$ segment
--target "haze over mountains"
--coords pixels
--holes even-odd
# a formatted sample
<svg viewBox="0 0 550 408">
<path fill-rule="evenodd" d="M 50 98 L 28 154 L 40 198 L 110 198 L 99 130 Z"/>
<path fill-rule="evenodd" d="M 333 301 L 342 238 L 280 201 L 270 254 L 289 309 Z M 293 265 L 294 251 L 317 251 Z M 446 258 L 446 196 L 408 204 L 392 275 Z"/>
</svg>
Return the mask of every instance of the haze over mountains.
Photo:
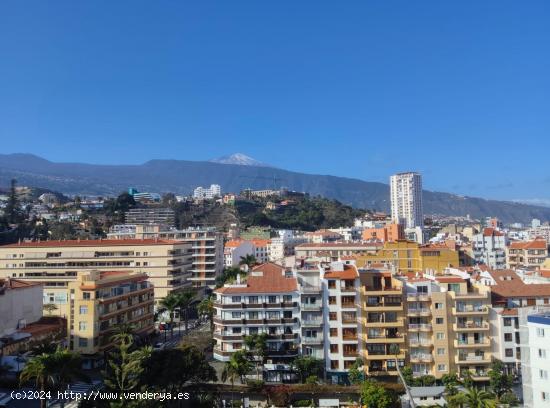
<svg viewBox="0 0 550 408">
<path fill-rule="evenodd" d="M 272 167 L 241 154 L 232 155 L 212 161 L 152 160 L 140 165 L 101 165 L 78 163 L 55 163 L 31 154 L 0 154 L 0 186 L 7 186 L 12 178 L 16 178 L 19 184 L 50 189 L 73 195 L 115 195 L 131 186 L 143 191 L 189 194 L 197 186 L 205 186 L 215 183 L 222 185 L 222 191 L 238 192 L 245 188 L 266 189 L 285 187 L 289 189 L 336 199 L 356 207 L 385 211 L 389 211 L 389 188 L 387 184 L 333 176 L 298 173 Z M 425 214 L 468 215 L 474 217 L 495 216 L 506 222 L 528 222 L 533 218 L 550 221 L 550 208 L 511 202 L 481 199 L 425 190 L 423 194 Z"/>
</svg>

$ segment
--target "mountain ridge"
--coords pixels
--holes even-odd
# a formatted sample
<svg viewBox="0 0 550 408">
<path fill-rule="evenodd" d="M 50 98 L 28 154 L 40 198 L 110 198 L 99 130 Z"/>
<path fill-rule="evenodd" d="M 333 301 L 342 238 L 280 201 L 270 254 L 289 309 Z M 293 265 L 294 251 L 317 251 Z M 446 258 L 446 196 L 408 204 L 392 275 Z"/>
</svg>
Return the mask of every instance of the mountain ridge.
<svg viewBox="0 0 550 408">
<path fill-rule="evenodd" d="M 16 178 L 19 184 L 50 189 L 71 195 L 115 195 L 131 186 L 143 191 L 160 192 L 173 192 L 179 194 L 190 194 L 195 187 L 201 185 L 220 184 L 223 191 L 237 192 L 248 187 L 254 189 L 276 189 L 282 187 L 334 199 L 359 208 L 389 211 L 389 185 L 382 183 L 365 181 L 352 178 L 301 173 L 270 167 L 215 163 L 206 161 L 166 160 L 156 159 L 135 165 L 102 165 L 82 163 L 56 163 L 31 154 L 0 154 L 0 185 L 7 186 L 12 178 Z M 528 222 L 533 218 L 550 221 L 550 208 L 504 201 L 500 201 L 425 190 L 423 196 L 425 214 L 436 214 L 464 216 L 468 214 L 472 217 L 496 216 L 505 222 Z"/>
</svg>

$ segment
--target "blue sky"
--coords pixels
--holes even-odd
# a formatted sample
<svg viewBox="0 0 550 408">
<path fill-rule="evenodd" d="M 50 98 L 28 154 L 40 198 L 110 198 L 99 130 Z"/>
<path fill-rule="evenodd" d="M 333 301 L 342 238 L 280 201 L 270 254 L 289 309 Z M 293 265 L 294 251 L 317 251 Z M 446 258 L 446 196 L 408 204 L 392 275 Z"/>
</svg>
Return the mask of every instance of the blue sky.
<svg viewBox="0 0 550 408">
<path fill-rule="evenodd" d="M 96 1 L 0 2 L 0 153 L 31 152 L 55 161 L 82 161 L 96 163 L 139 163 L 155 158 L 205 160 L 239 151 L 282 168 L 311 173 L 330 174 L 386 182 L 390 174 L 408 169 L 422 171 L 426 188 L 492 198 L 550 199 L 550 23 L 550 1 L 536 1 L 322 1 L 318 0 L 238 1 Z"/>
</svg>

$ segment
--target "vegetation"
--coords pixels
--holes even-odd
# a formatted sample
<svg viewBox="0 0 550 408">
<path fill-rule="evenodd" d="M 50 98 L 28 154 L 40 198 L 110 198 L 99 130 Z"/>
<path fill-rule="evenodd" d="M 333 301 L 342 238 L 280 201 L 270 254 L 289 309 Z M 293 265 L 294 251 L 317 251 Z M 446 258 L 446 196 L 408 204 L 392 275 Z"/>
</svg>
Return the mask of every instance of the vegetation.
<svg viewBox="0 0 550 408">
<path fill-rule="evenodd" d="M 511 392 L 513 384 L 513 379 L 512 375 L 505 374 L 505 367 L 501 360 L 495 360 L 492 364 L 490 371 L 489 369 L 490 384 L 489 384 L 491 392 L 495 395 L 498 401 L 504 395 Z"/>
<path fill-rule="evenodd" d="M 214 306 L 214 302 L 215 298 L 212 294 L 211 296 L 205 298 L 197 305 L 197 310 L 200 315 L 205 316 L 209 319 L 210 326 L 210 330 L 213 334 L 214 329 L 214 325 L 213 316 L 215 311 Z"/>
<path fill-rule="evenodd" d="M 225 268 L 223 272 L 220 276 L 216 277 L 216 286 L 217 288 L 221 287 L 226 283 L 236 280 L 237 275 L 245 276 L 246 272 L 237 267 L 228 267 L 230 268 Z"/>
<path fill-rule="evenodd" d="M 348 374 L 349 379 L 351 384 L 361 384 L 364 380 L 365 382 L 365 373 L 363 369 L 364 364 L 361 358 L 357 358 L 353 365 L 350 368 Z"/>
<path fill-rule="evenodd" d="M 495 407 L 496 403 L 494 395 L 492 393 L 473 387 L 469 387 L 464 391 L 452 396 L 448 397 L 448 406 L 451 408 L 465 407 L 472 408 L 491 408 Z"/>
<path fill-rule="evenodd" d="M 239 265 L 242 266 L 246 265 L 248 268 L 249 269 L 250 269 L 257 265 L 258 263 L 254 255 L 248 254 L 246 256 L 242 257 L 240 257 L 240 260 Z"/>
<path fill-rule="evenodd" d="M 50 317 L 54 311 L 58 310 L 58 306 L 53 303 L 48 303 L 43 305 L 43 309 Z"/>
<path fill-rule="evenodd" d="M 361 390 L 361 399 L 364 405 L 365 405 L 369 408 L 390 408 L 395 405 L 397 400 L 396 395 L 392 392 L 386 389 L 381 385 L 371 380 L 368 380 L 363 383 Z"/>
<path fill-rule="evenodd" d="M 267 333 L 262 333 L 260 334 L 255 334 L 244 337 L 244 343 L 246 348 L 248 352 L 249 358 L 255 363 L 257 376 L 259 379 L 260 375 L 260 366 L 264 363 L 267 353 L 267 340 L 268 336 Z"/>
<path fill-rule="evenodd" d="M 299 356 L 294 359 L 291 363 L 292 370 L 297 373 L 301 383 L 305 383 L 308 378 L 314 376 L 317 378 L 322 376 L 323 361 L 310 356 Z"/>
</svg>

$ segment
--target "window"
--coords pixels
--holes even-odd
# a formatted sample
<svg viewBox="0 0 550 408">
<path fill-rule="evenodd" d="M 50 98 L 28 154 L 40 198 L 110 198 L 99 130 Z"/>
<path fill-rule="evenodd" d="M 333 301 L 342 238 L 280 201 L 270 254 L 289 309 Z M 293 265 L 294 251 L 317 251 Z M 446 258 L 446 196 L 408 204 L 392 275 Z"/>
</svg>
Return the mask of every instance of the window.
<svg viewBox="0 0 550 408">
<path fill-rule="evenodd" d="M 254 320 L 258 319 L 258 312 L 248 312 L 248 318 Z"/>
<path fill-rule="evenodd" d="M 248 298 L 249 304 L 258 304 L 258 296 L 249 296 Z"/>
<path fill-rule="evenodd" d="M 234 303 L 240 303 L 241 301 L 241 297 L 239 296 L 232 296 L 231 300 L 233 304 Z"/>
<path fill-rule="evenodd" d="M 271 303 L 272 304 L 277 302 L 277 297 L 275 296 L 268 296 L 268 303 Z"/>
<path fill-rule="evenodd" d="M 328 301 L 329 305 L 335 305 L 337 302 L 336 296 L 329 296 Z"/>
<path fill-rule="evenodd" d="M 336 281 L 334 280 L 329 280 L 328 283 L 328 288 L 331 289 L 335 289 L 336 287 Z"/>
<path fill-rule="evenodd" d="M 445 333 L 443 332 L 438 332 L 436 335 L 436 339 L 438 340 L 442 340 L 445 339 Z"/>
<path fill-rule="evenodd" d="M 238 350 L 242 348 L 242 343 L 232 343 L 232 347 L 234 350 Z"/>
<path fill-rule="evenodd" d="M 79 314 L 84 315 L 88 313 L 88 307 L 86 306 L 80 306 L 79 310 Z"/>
<path fill-rule="evenodd" d="M 330 328 L 330 337 L 337 337 L 338 335 L 338 329 L 336 328 Z"/>
<path fill-rule="evenodd" d="M 547 401 L 549 398 L 549 393 L 547 392 L 543 392 L 542 391 L 541 396 L 542 401 Z"/>
<path fill-rule="evenodd" d="M 292 295 L 283 295 L 283 302 L 292 302 Z"/>
<path fill-rule="evenodd" d="M 84 338 L 81 338 L 80 336 L 79 341 L 79 347 L 87 347 L 88 345 L 88 339 Z"/>
<path fill-rule="evenodd" d="M 505 317 L 503 320 L 504 327 L 505 326 L 510 327 L 512 324 L 512 319 L 509 317 Z"/>
<path fill-rule="evenodd" d="M 514 356 L 513 349 L 509 348 L 505 349 L 505 356 L 508 357 L 512 357 Z"/>
<path fill-rule="evenodd" d="M 545 330 L 542 328 L 537 328 L 536 331 L 538 337 L 545 337 Z"/>
<path fill-rule="evenodd" d="M 239 327 L 234 327 L 232 333 L 235 334 L 241 334 L 241 328 Z"/>
<path fill-rule="evenodd" d="M 441 372 L 446 371 L 447 371 L 447 369 L 446 364 L 438 364 L 437 366 L 437 370 Z"/>
<path fill-rule="evenodd" d="M 232 312 L 231 315 L 233 319 L 240 319 L 241 317 L 241 312 Z"/>
<path fill-rule="evenodd" d="M 333 353 L 338 353 L 338 344 L 330 344 L 330 352 Z"/>
<path fill-rule="evenodd" d="M 546 370 L 540 369 L 539 371 L 539 375 L 540 379 L 547 380 L 548 378 L 548 371 Z"/>
<path fill-rule="evenodd" d="M 438 310 L 442 310 L 443 308 L 443 303 L 437 302 L 435 304 L 435 309 Z"/>
<path fill-rule="evenodd" d="M 437 317 L 436 320 L 436 324 L 444 324 L 444 318 L 440 317 Z"/>
<path fill-rule="evenodd" d="M 330 364 L 331 369 L 338 370 L 339 368 L 339 361 L 337 360 L 332 360 L 331 359 Z"/>
<path fill-rule="evenodd" d="M 504 338 L 505 341 L 508 342 L 512 342 L 513 340 L 513 338 L 512 333 L 505 333 Z"/>
<path fill-rule="evenodd" d="M 79 330 L 81 331 L 85 331 L 87 328 L 87 322 L 83 321 L 80 321 L 79 324 Z"/>
<path fill-rule="evenodd" d="M 540 358 L 544 358 L 545 360 L 546 356 L 546 350 L 544 349 L 538 349 L 538 354 Z"/>
<path fill-rule="evenodd" d="M 337 320 L 337 312 L 330 312 L 329 315 L 329 319 L 330 321 L 334 321 Z"/>
<path fill-rule="evenodd" d="M 249 335 L 259 334 L 258 333 L 258 328 L 256 327 L 250 327 L 249 330 Z"/>
<path fill-rule="evenodd" d="M 445 355 L 445 348 L 437 348 L 437 354 L 440 355 Z"/>
<path fill-rule="evenodd" d="M 83 292 L 83 298 L 84 300 L 88 300 L 91 299 L 91 293 L 89 292 Z"/>
<path fill-rule="evenodd" d="M 148 266 L 148 262 L 143 262 L 143 266 Z"/>
</svg>

